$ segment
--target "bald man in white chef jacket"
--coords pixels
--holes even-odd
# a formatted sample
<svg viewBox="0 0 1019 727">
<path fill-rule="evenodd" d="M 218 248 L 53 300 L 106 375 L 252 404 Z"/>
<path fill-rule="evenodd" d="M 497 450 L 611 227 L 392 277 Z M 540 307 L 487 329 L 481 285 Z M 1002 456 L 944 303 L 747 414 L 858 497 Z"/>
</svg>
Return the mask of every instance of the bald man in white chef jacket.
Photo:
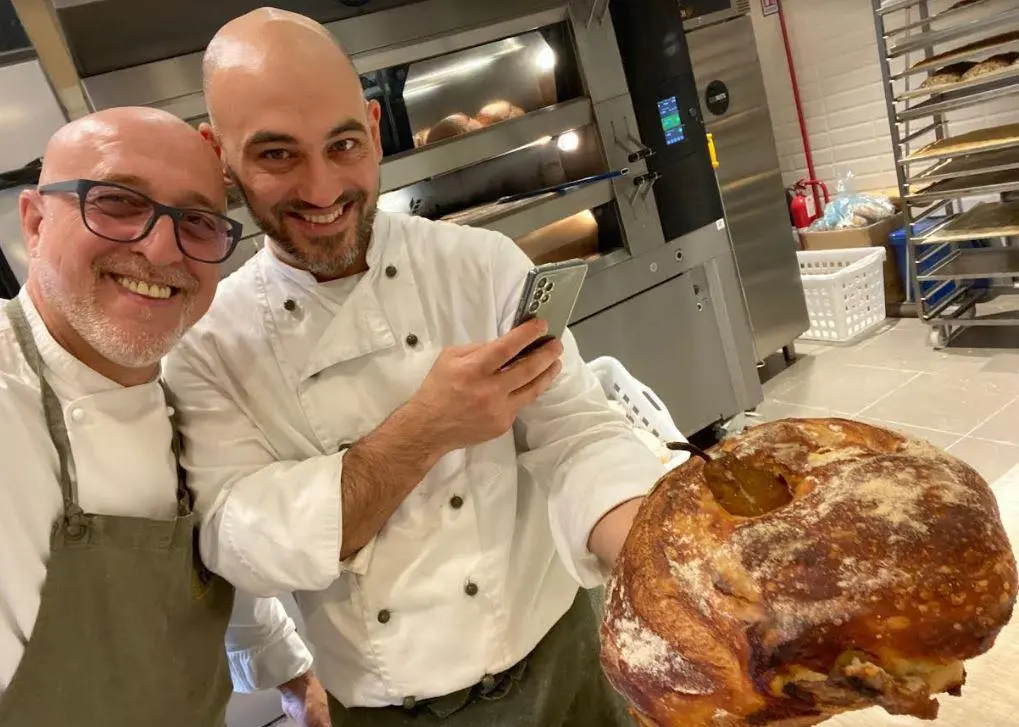
<svg viewBox="0 0 1019 727">
<path fill-rule="evenodd" d="M 292 590 L 302 610 L 335 726 L 416 724 L 586 726 L 628 723 L 598 668 L 597 623 L 589 598 L 577 589 L 602 584 L 633 522 L 640 500 L 662 473 L 662 465 L 612 409 L 569 334 L 504 369 L 513 356 L 544 333 L 538 321 L 510 330 L 530 261 L 508 238 L 495 233 L 378 211 L 380 159 L 379 105 L 367 103 L 352 65 L 322 26 L 295 14 L 264 8 L 229 23 L 214 37 L 205 57 L 205 90 L 212 125 L 202 127 L 266 236 L 266 247 L 223 283 L 210 312 L 168 359 L 167 378 L 178 399 L 186 445 L 183 459 L 204 517 L 203 551 L 211 568 L 243 588 L 264 596 Z"/>
<path fill-rule="evenodd" d="M 0 306 L 0 458 L 0 727 L 184 727 L 223 727 L 232 677 L 242 691 L 312 681 L 310 655 L 279 602 L 245 596 L 205 570 L 197 553 L 191 494 L 178 478 L 171 410 L 159 381 L 159 361 L 185 330 L 207 311 L 219 279 L 217 262 L 231 254 L 240 228 L 222 214 L 226 195 L 216 160 L 203 139 L 185 123 L 162 111 L 130 108 L 100 112 L 68 124 L 48 144 L 39 187 L 21 193 L 20 224 L 30 256 L 28 283 L 15 299 Z"/>
</svg>

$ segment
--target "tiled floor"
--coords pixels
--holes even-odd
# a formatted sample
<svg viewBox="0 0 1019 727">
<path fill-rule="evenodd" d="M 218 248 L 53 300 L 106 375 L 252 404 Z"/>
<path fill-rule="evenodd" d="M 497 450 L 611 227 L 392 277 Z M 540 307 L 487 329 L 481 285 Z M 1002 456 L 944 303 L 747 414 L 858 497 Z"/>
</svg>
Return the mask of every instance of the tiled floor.
<svg viewBox="0 0 1019 727">
<path fill-rule="evenodd" d="M 762 420 L 791 416 L 848 416 L 924 438 L 971 464 L 991 483 L 1019 463 L 1019 329 L 975 329 L 965 332 L 944 351 L 935 351 L 927 345 L 928 328 L 915 319 L 890 320 L 875 333 L 850 344 L 797 343 L 798 360 L 786 368 L 779 355 L 768 361 L 765 371 L 765 401 L 757 410 Z"/>
</svg>

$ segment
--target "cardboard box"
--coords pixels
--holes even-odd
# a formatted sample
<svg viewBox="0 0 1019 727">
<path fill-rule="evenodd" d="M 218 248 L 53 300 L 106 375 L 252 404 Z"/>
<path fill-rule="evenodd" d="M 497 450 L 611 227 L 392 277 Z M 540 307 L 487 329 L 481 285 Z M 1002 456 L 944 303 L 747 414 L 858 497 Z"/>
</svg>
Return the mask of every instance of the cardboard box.
<svg viewBox="0 0 1019 727">
<path fill-rule="evenodd" d="M 803 250 L 830 250 L 878 246 L 886 249 L 886 257 L 884 263 L 884 278 L 886 303 L 901 303 L 905 298 L 901 283 L 895 252 L 888 242 L 890 233 L 904 225 L 904 219 L 901 214 L 866 227 L 831 231 L 805 231 L 800 233 L 800 239 Z"/>
</svg>

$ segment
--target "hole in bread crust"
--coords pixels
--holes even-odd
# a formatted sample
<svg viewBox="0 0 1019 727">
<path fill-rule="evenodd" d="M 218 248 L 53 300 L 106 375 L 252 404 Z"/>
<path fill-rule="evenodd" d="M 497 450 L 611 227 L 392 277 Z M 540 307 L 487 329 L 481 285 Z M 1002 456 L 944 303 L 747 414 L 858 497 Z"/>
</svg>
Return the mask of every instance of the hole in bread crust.
<svg viewBox="0 0 1019 727">
<path fill-rule="evenodd" d="M 782 474 L 769 471 L 750 466 L 732 455 L 724 454 L 704 465 L 704 472 L 706 483 L 717 503 L 730 514 L 740 517 L 758 517 L 774 511 L 792 502 L 793 498 L 792 488 Z"/>
</svg>

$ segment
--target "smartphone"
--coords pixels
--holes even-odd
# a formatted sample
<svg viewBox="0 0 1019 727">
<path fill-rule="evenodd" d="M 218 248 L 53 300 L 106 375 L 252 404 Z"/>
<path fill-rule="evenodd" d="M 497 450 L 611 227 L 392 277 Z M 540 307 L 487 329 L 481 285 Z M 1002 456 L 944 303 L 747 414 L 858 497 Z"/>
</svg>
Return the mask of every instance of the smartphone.
<svg viewBox="0 0 1019 727">
<path fill-rule="evenodd" d="M 582 288 L 589 267 L 585 261 L 577 259 L 562 262 L 543 264 L 531 269 L 527 276 L 513 324 L 516 327 L 534 318 L 540 318 L 548 324 L 548 333 L 524 349 L 513 360 L 518 359 L 555 338 L 560 338 L 565 332 Z"/>
</svg>

